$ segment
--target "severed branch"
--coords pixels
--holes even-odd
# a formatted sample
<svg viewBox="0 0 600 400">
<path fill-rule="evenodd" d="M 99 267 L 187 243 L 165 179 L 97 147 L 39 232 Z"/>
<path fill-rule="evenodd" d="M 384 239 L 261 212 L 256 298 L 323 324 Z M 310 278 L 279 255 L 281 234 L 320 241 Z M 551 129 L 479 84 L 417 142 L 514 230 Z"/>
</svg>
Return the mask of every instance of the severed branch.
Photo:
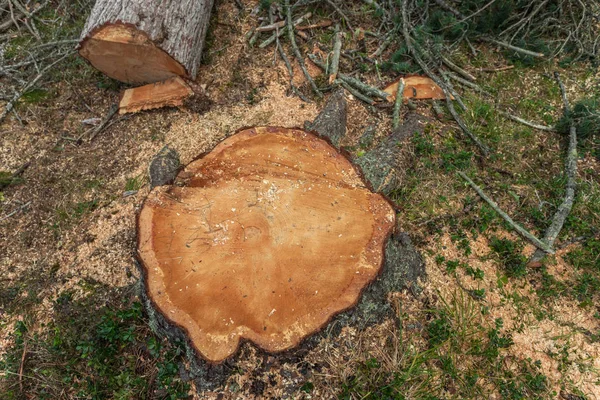
<svg viewBox="0 0 600 400">
<path fill-rule="evenodd" d="M 511 114 L 505 111 L 501 110 L 498 109 L 497 112 L 507 118 L 511 120 L 522 124 L 535 129 L 546 131 L 556 131 L 555 127 L 537 124 L 534 123 L 523 119 L 514 115 Z"/>
<path fill-rule="evenodd" d="M 441 59 L 444 64 L 449 68 L 460 75 L 464 78 L 470 81 L 476 81 L 476 80 L 475 76 L 474 76 L 465 70 L 455 64 L 447 58 L 445 56 L 441 55 Z"/>
<path fill-rule="evenodd" d="M 293 80 L 294 75 L 292 66 L 280 42 L 279 37 L 279 32 L 276 32 L 276 46 L 279 53 L 285 65 L 288 72 L 290 78 L 289 82 L 292 92 L 299 96 L 302 100 L 306 102 L 310 102 L 310 100 L 294 85 Z M 269 16 L 272 22 L 273 16 L 271 10 L 270 9 Z"/>
<path fill-rule="evenodd" d="M 435 0 L 435 3 L 439 5 L 439 6 L 453 14 L 456 17 L 462 20 L 463 19 L 467 18 L 467 17 L 444 0 Z"/>
<path fill-rule="evenodd" d="M 288 37 L 295 56 L 300 66 L 305 77 L 309 83 L 314 93 L 320 98 L 323 96 L 321 92 L 316 85 L 314 81 L 308 72 L 305 65 L 304 60 L 300 51 L 296 43 L 294 33 L 294 28 L 292 23 L 291 8 L 289 0 L 285 0 Z"/>
<path fill-rule="evenodd" d="M 499 46 L 504 47 L 510 50 L 517 52 L 534 57 L 539 58 L 543 58 L 546 56 L 542 53 L 536 52 L 525 49 L 500 41 L 491 38 L 485 37 L 481 37 L 480 40 L 498 45 Z"/>
<path fill-rule="evenodd" d="M 333 84 L 337 77 L 341 50 L 342 45 L 341 34 L 339 25 L 336 25 L 335 30 L 333 52 L 331 66 L 329 73 L 329 84 Z"/>
<path fill-rule="evenodd" d="M 370 105 L 374 105 L 375 104 L 374 100 L 365 95 L 353 87 L 343 80 L 339 79 L 338 78 L 335 82 L 335 83 L 340 85 L 349 92 L 355 97 L 364 102 Z"/>
<path fill-rule="evenodd" d="M 452 102 L 452 97 L 446 84 L 430 70 L 426 63 L 423 61 L 413 45 L 409 32 L 409 24 L 406 6 L 407 0 L 401 0 L 402 31 L 407 48 L 422 69 L 442 90 L 446 98 L 446 103 L 449 110 L 453 117 L 466 135 L 478 146 L 484 156 L 487 157 L 490 152 L 489 148 L 479 140 L 477 136 L 471 132 L 464 122 L 457 113 Z"/>
<path fill-rule="evenodd" d="M 267 39 L 257 46 L 262 49 L 275 42 L 276 38 L 281 37 L 288 29 L 287 25 L 286 27 L 285 25 L 282 29 L 276 29 L 277 32 L 272 35 Z M 306 19 L 311 18 L 312 14 L 313 13 L 309 12 L 300 17 L 294 21 L 293 25 L 295 26 L 301 23 Z M 257 39 L 259 34 L 261 33 L 257 32 Z"/>
<path fill-rule="evenodd" d="M 577 131 L 573 121 L 570 126 L 569 135 L 569 143 L 567 155 L 566 166 L 567 181 L 566 186 L 565 196 L 562 203 L 558 208 L 552 220 L 551 224 L 546 230 L 543 241 L 552 247 L 559 234 L 572 208 L 575 198 L 577 167 Z M 570 113 L 570 108 L 565 89 L 558 72 L 555 72 L 555 77 L 560 87 L 565 107 L 564 114 L 568 117 Z M 535 262 L 541 260 L 544 256 L 543 252 L 536 251 L 531 258 L 530 262 Z"/>
<path fill-rule="evenodd" d="M 357 79 L 342 73 L 337 73 L 337 79 L 342 82 L 348 85 L 361 92 L 368 96 L 373 96 L 384 100 L 388 100 L 389 94 L 377 88 L 367 84 Z M 325 71 L 328 70 L 326 66 L 316 55 L 312 54 L 308 54 L 309 59 L 316 65 Z M 373 104 L 372 99 L 369 99 L 368 104 Z"/>
<path fill-rule="evenodd" d="M 328 4 L 342 17 L 346 24 L 349 30 L 352 31 L 354 30 L 349 20 L 345 14 L 333 1 L 329 0 L 325 0 L 327 4 Z"/>
<path fill-rule="evenodd" d="M 444 77 L 448 77 L 463 85 L 468 87 L 476 91 L 488 96 L 493 96 L 488 92 L 475 83 L 463 78 L 451 72 L 447 71 L 440 71 Z"/>
<path fill-rule="evenodd" d="M 537 238 L 524 228 L 513 220 L 510 216 L 500 209 L 497 203 L 496 203 L 484 193 L 482 189 L 477 185 L 465 174 L 461 171 L 457 172 L 478 194 L 485 201 L 508 223 L 522 236 L 527 239 L 539 249 L 543 250 L 544 252 L 553 254 L 554 252 L 551 246 Z"/>
<path fill-rule="evenodd" d="M 22 165 L 12 174 L 8 177 L 8 179 L 0 181 L 0 190 L 10 185 L 31 165 L 32 161 L 28 161 Z"/>
<path fill-rule="evenodd" d="M 395 102 L 394 104 L 392 124 L 393 129 L 395 129 L 399 126 L 400 118 L 400 109 L 402 104 L 405 85 L 405 82 L 403 78 L 401 78 L 398 85 Z"/>
</svg>

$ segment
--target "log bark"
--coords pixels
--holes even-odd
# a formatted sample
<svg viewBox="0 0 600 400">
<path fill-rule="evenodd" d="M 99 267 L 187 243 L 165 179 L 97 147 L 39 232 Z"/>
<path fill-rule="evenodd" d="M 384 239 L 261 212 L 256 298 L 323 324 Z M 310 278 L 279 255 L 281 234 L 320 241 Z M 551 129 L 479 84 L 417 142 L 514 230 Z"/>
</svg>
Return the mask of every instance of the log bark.
<svg viewBox="0 0 600 400">
<path fill-rule="evenodd" d="M 205 36 L 208 27 L 213 0 L 97 0 L 80 37 L 79 53 L 96 68 L 113 78 L 124 82 L 137 84 L 158 82 L 177 76 L 195 79 L 198 73 Z"/>
</svg>

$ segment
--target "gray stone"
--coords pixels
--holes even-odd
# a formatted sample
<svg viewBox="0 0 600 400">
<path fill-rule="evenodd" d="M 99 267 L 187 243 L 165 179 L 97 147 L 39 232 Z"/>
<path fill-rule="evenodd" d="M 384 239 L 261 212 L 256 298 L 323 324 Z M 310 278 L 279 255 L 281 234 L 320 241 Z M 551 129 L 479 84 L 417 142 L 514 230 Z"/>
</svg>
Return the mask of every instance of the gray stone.
<svg viewBox="0 0 600 400">
<path fill-rule="evenodd" d="M 180 166 L 179 155 L 175 150 L 171 149 L 168 146 L 164 146 L 153 158 L 149 166 L 149 175 L 151 188 L 168 184 L 174 181 Z"/>
</svg>

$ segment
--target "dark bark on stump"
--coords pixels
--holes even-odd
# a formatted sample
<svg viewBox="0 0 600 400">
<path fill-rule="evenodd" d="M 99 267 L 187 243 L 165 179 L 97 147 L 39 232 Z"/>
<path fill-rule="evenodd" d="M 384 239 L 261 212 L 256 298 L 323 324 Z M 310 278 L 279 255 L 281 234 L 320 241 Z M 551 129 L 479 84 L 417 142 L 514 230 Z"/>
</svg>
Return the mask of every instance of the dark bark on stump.
<svg viewBox="0 0 600 400">
<path fill-rule="evenodd" d="M 340 141 L 345 136 L 347 123 L 347 103 L 345 98 L 343 89 L 339 89 L 330 95 L 323 109 L 312 123 L 304 123 L 307 130 L 316 132 L 321 136 L 327 138 L 334 146 L 339 148 Z"/>
<path fill-rule="evenodd" d="M 375 192 L 380 192 L 388 196 L 397 186 L 398 182 L 396 172 L 398 165 L 398 156 L 401 144 L 417 133 L 422 134 L 424 130 L 424 124 L 429 118 L 415 113 L 409 113 L 406 118 L 403 124 L 393 131 L 391 135 L 374 148 L 370 150 L 360 157 L 353 160 L 362 170 L 366 180 L 370 182 Z"/>
</svg>

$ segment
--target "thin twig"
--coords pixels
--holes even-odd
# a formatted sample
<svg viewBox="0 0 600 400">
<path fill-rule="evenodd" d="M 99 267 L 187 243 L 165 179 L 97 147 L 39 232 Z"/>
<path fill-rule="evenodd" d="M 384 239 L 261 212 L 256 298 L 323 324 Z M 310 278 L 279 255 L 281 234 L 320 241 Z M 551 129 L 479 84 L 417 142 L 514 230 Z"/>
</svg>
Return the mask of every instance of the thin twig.
<svg viewBox="0 0 600 400">
<path fill-rule="evenodd" d="M 556 80 L 557 80 L 559 87 L 561 91 L 561 94 L 564 106 L 564 110 L 563 111 L 565 116 L 568 117 L 570 113 L 570 107 L 568 99 L 566 95 L 566 91 L 562 81 L 558 72 L 555 72 L 554 75 Z"/>
<path fill-rule="evenodd" d="M 511 114 L 505 111 L 497 109 L 498 113 L 513 121 L 517 122 L 532 128 L 545 131 L 556 131 L 555 127 L 551 126 L 542 125 L 531 122 Z"/>
<path fill-rule="evenodd" d="M 448 66 L 451 69 L 466 79 L 470 81 L 476 81 L 476 77 L 469 73 L 465 70 L 460 67 L 444 56 L 440 55 L 442 62 Z"/>
<path fill-rule="evenodd" d="M 514 67 L 514 65 L 509 65 L 507 66 L 500 67 L 494 68 L 481 68 L 477 70 L 480 71 L 489 73 L 492 73 L 504 71 L 513 69 Z"/>
<path fill-rule="evenodd" d="M 475 83 L 465 79 L 451 72 L 447 71 L 442 75 L 445 75 L 459 83 L 472 89 L 488 96 L 493 96 L 489 92 L 485 90 Z"/>
<path fill-rule="evenodd" d="M 313 79 L 308 72 L 305 65 L 304 60 L 295 40 L 293 24 L 292 23 L 291 8 L 288 0 L 285 1 L 288 37 L 295 56 L 306 79 L 309 83 L 313 91 L 319 98 L 323 97 L 321 92 L 316 85 Z"/>
<path fill-rule="evenodd" d="M 112 118 L 117 112 L 119 108 L 118 104 L 114 103 L 116 104 L 111 105 L 107 114 L 100 124 L 96 126 L 93 130 L 89 139 L 88 140 L 89 142 L 93 141 L 98 134 L 103 131 L 106 127 L 110 126 L 109 122 Z"/>
<path fill-rule="evenodd" d="M 14 96 L 6 105 L 4 110 L 0 116 L 0 124 L 8 114 L 13 109 L 15 104 L 23 95 L 27 91 L 32 87 L 51 69 L 56 65 L 65 59 L 69 56 L 73 54 L 73 52 L 69 52 L 60 58 L 43 69 L 32 81 L 27 84 L 18 92 Z"/>
<path fill-rule="evenodd" d="M 461 171 L 457 172 L 478 194 L 485 201 L 508 223 L 520 234 L 527 239 L 538 248 L 543 250 L 548 253 L 555 253 L 550 246 L 543 242 L 513 220 L 503 211 L 500 208 L 494 201 L 485 194 L 481 188 L 477 185 L 465 174 Z"/>
<path fill-rule="evenodd" d="M 327 3 L 342 17 L 345 22 L 347 26 L 350 31 L 354 31 L 354 30 L 349 20 L 342 10 L 332 1 L 330 0 L 326 0 Z"/>
<path fill-rule="evenodd" d="M 23 349 L 19 370 L 18 377 L 20 392 L 23 393 L 23 376 L 25 361 L 26 356 L 27 352 L 27 344 L 26 340 L 23 344 Z"/>
<path fill-rule="evenodd" d="M 1 218 L 0 217 L 0 222 L 5 220 L 11 217 L 16 214 L 20 211 L 31 205 L 31 201 L 28 202 L 20 206 L 8 214 Z"/>
<path fill-rule="evenodd" d="M 382 55 L 383 53 L 391 43 L 392 42 L 394 37 L 395 37 L 395 32 L 390 32 L 387 36 L 377 50 L 370 55 L 371 58 L 376 58 Z"/>
</svg>

